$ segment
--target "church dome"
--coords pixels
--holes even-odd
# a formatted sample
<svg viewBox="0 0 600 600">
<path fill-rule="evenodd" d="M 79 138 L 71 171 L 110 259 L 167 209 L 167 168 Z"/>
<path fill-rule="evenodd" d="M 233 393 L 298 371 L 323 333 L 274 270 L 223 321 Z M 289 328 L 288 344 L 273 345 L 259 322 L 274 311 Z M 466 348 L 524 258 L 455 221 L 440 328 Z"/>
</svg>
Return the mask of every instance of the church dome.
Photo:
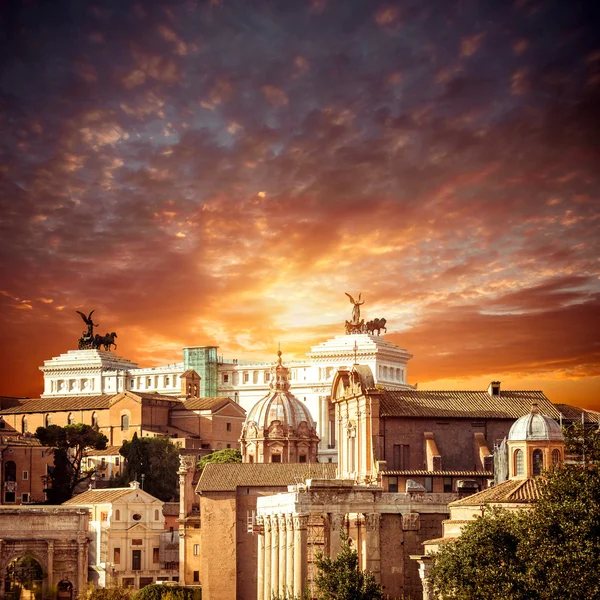
<svg viewBox="0 0 600 600">
<path fill-rule="evenodd" d="M 246 424 L 253 423 L 260 429 L 268 429 L 275 420 L 285 429 L 296 430 L 301 423 L 305 423 L 309 430 L 316 430 L 314 421 L 307 407 L 289 391 L 290 385 L 288 380 L 289 370 L 282 364 L 281 351 L 278 351 L 278 362 L 271 368 L 270 392 L 253 406 L 247 415 Z"/>
<path fill-rule="evenodd" d="M 508 435 L 508 441 L 563 441 L 563 435 L 560 425 L 553 419 L 540 413 L 536 404 L 533 404 L 530 413 L 518 419 L 512 426 Z"/>
</svg>

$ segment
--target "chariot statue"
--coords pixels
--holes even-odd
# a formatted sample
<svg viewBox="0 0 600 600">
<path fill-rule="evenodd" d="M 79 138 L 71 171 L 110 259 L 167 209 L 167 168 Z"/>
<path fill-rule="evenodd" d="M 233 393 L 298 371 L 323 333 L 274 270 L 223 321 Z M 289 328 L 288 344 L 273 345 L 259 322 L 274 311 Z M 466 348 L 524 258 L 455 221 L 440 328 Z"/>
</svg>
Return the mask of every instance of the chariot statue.
<svg viewBox="0 0 600 600">
<path fill-rule="evenodd" d="M 346 334 L 362 334 L 366 333 L 371 335 L 375 335 L 375 331 L 378 337 L 383 329 L 387 334 L 386 322 L 387 322 L 385 318 L 377 318 L 370 320 L 365 323 L 365 320 L 361 318 L 360 306 L 364 304 L 364 301 L 361 302 L 361 293 L 359 293 L 358 300 L 355 300 L 350 294 L 345 293 L 348 297 L 353 305 L 351 321 L 345 320 L 345 330 Z"/>
<path fill-rule="evenodd" d="M 104 348 L 104 350 L 109 351 L 113 345 L 116 350 L 117 346 L 114 341 L 117 336 L 116 332 L 107 333 L 103 336 L 98 334 L 94 335 L 94 327 L 98 327 L 99 324 L 94 323 L 92 317 L 94 310 L 93 310 L 87 315 L 80 311 L 75 311 L 80 315 L 87 327 L 87 330 L 84 330 L 78 342 L 78 349 L 97 349 Z"/>
</svg>

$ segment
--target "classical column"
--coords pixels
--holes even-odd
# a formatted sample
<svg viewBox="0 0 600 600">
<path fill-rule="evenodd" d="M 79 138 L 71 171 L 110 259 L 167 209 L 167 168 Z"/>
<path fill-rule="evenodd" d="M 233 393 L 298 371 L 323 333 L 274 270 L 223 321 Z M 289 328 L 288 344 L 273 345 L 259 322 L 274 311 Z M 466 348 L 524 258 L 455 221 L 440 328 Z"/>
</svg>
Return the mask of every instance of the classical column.
<svg viewBox="0 0 600 600">
<path fill-rule="evenodd" d="M 278 521 L 279 529 L 279 594 L 282 598 L 285 596 L 287 583 L 286 578 L 287 573 L 286 569 L 287 547 L 287 541 L 286 520 L 285 515 L 279 515 Z"/>
<path fill-rule="evenodd" d="M 53 577 L 54 567 L 53 563 L 54 555 L 54 540 L 47 540 L 47 576 L 46 580 L 47 590 L 47 598 L 53 598 Z"/>
<path fill-rule="evenodd" d="M 257 575 L 257 600 L 264 600 L 264 579 L 265 557 L 265 534 L 264 530 L 262 517 L 257 517 L 257 524 L 259 532 L 258 537 Z"/>
<path fill-rule="evenodd" d="M 330 526 L 330 530 L 329 534 L 330 542 L 329 556 L 333 559 L 337 558 L 341 545 L 340 535 L 345 519 L 345 515 L 341 514 L 330 514 L 329 522 Z"/>
<path fill-rule="evenodd" d="M 87 539 L 82 540 L 78 538 L 78 550 L 77 548 L 78 555 L 77 559 L 78 571 L 78 575 L 77 579 L 78 585 L 77 593 L 74 592 L 74 596 L 78 596 L 83 593 L 84 588 L 85 589 L 88 577 L 87 568 L 87 559 L 86 555 Z"/>
<path fill-rule="evenodd" d="M 287 552 L 286 561 L 286 590 L 290 595 L 293 591 L 294 587 L 294 540 L 293 517 L 290 515 L 286 517 L 286 528 L 287 532 L 286 539 Z"/>
<path fill-rule="evenodd" d="M 381 562 L 380 541 L 380 523 L 381 515 L 378 513 L 367 513 L 364 515 L 365 519 L 366 536 L 364 566 L 368 571 L 372 572 L 378 582 L 380 581 Z"/>
<path fill-rule="evenodd" d="M 306 582 L 307 574 L 307 533 L 308 515 L 294 515 L 294 587 L 293 594 L 299 596 L 302 594 L 303 588 Z"/>
<path fill-rule="evenodd" d="M 277 594 L 279 589 L 279 532 L 278 519 L 276 515 L 271 516 L 272 521 L 271 534 L 271 589 L 273 593 Z"/>
<path fill-rule="evenodd" d="M 263 600 L 271 600 L 271 531 L 272 525 L 270 516 L 265 516 L 264 520 L 264 589 Z"/>
</svg>

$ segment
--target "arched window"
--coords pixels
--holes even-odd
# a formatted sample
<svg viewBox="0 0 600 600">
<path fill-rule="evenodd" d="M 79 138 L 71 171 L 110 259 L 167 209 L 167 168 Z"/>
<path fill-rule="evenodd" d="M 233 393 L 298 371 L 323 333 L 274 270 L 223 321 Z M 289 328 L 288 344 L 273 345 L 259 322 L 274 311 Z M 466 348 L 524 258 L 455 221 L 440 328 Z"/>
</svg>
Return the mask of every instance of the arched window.
<svg viewBox="0 0 600 600">
<path fill-rule="evenodd" d="M 28 432 L 28 420 L 27 416 L 23 416 L 22 421 L 22 432 L 24 433 Z"/>
<path fill-rule="evenodd" d="M 156 511 L 155 509 L 154 518 L 157 522 L 159 519 L 159 511 L 157 510 Z"/>
<path fill-rule="evenodd" d="M 119 521 L 120 519 L 120 510 L 116 508 L 114 518 L 115 521 Z"/>
<path fill-rule="evenodd" d="M 560 450 L 556 449 L 555 448 L 552 452 L 552 465 L 554 466 L 559 464 L 560 462 Z"/>
<path fill-rule="evenodd" d="M 47 414 L 45 417 L 45 427 L 49 427 L 52 423 L 52 419 L 50 414 Z"/>
<path fill-rule="evenodd" d="M 515 475 L 520 476 L 524 475 L 524 459 L 523 450 L 517 449 L 514 454 L 515 468 Z"/>
<path fill-rule="evenodd" d="M 69 413 L 68 418 L 68 424 L 71 425 L 75 423 L 74 417 L 72 413 Z"/>
<path fill-rule="evenodd" d="M 97 428 L 99 425 L 99 418 L 97 413 L 95 411 L 92 415 L 92 427 L 93 427 Z"/>
<path fill-rule="evenodd" d="M 124 413 L 121 417 L 121 430 L 126 432 L 129 428 L 129 415 Z"/>
<path fill-rule="evenodd" d="M 537 449 L 533 451 L 532 460 L 532 471 L 534 476 L 537 476 L 541 475 L 543 468 L 543 455 L 541 449 Z"/>
</svg>

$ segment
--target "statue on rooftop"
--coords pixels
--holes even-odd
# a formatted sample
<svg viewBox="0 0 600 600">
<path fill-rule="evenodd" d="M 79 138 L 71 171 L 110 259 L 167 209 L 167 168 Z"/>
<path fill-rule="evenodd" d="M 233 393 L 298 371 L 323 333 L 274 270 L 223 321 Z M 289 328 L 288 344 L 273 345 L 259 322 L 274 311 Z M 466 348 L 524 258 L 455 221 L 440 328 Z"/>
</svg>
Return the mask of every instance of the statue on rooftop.
<svg viewBox="0 0 600 600">
<path fill-rule="evenodd" d="M 359 293 L 358 301 L 355 301 L 351 295 L 347 293 L 345 293 L 349 298 L 351 303 L 354 305 L 352 313 L 352 320 L 349 322 L 354 325 L 358 325 L 360 322 L 360 307 L 365 301 L 360 302 L 361 298 L 361 293 Z"/>
<path fill-rule="evenodd" d="M 111 346 L 117 347 L 114 340 L 117 336 L 116 332 L 108 333 L 104 336 L 98 334 L 94 335 L 94 327 L 98 327 L 99 324 L 94 323 L 92 317 L 94 310 L 93 310 L 87 315 L 80 311 L 76 311 L 81 317 L 87 326 L 87 330 L 84 330 L 78 342 L 78 349 L 95 349 L 99 350 L 102 346 L 107 351 L 111 350 Z"/>
</svg>

